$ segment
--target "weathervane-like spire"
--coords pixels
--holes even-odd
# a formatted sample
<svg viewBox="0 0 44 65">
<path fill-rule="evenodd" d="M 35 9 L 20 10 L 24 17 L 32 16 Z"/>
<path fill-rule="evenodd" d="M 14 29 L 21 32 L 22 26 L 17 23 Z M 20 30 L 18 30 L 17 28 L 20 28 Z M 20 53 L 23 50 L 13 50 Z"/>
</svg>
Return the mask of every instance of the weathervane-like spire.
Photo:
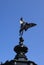
<svg viewBox="0 0 44 65">
<path fill-rule="evenodd" d="M 19 41 L 19 45 L 17 45 L 14 49 L 14 50 L 17 54 L 15 57 L 15 59 L 19 59 L 19 57 L 21 61 L 23 57 L 24 60 L 27 60 L 27 56 L 26 58 L 25 53 L 29 52 L 28 51 L 28 48 L 23 44 L 24 40 L 22 36 L 24 32 L 25 31 L 29 30 L 27 29 L 30 28 L 36 25 L 35 23 L 28 23 L 23 20 L 23 18 L 20 18 L 20 31 L 19 29 L 20 36 Z"/>
<path fill-rule="evenodd" d="M 23 18 L 20 18 L 20 31 L 19 29 L 20 36 L 22 36 L 24 31 L 26 31 L 30 28 L 36 26 L 36 24 L 34 23 L 28 23 L 23 20 Z"/>
</svg>

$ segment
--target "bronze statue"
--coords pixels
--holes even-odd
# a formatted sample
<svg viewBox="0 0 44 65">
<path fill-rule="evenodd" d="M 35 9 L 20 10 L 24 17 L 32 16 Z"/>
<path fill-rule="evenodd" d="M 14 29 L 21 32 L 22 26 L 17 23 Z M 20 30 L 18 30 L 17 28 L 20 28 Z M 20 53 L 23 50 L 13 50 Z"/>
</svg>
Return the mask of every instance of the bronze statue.
<svg viewBox="0 0 44 65">
<path fill-rule="evenodd" d="M 34 26 L 36 26 L 36 24 L 34 23 L 30 23 L 24 22 L 23 18 L 20 19 L 21 28 L 20 26 L 20 31 L 19 32 L 22 37 L 23 33 L 24 29 L 26 31 L 30 28 Z"/>
</svg>

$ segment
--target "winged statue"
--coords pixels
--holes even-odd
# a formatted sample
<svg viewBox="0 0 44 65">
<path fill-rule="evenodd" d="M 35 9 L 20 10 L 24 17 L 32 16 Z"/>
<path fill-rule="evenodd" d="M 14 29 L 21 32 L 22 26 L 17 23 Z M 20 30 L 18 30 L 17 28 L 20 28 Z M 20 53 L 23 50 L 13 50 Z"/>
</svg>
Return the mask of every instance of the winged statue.
<svg viewBox="0 0 44 65">
<path fill-rule="evenodd" d="M 20 27 L 20 31 L 19 31 L 22 36 L 23 32 L 23 31 L 27 31 L 28 29 L 37 25 L 38 24 L 32 23 L 28 23 L 23 20 L 23 18 L 20 18 L 20 22 L 21 26 Z"/>
</svg>

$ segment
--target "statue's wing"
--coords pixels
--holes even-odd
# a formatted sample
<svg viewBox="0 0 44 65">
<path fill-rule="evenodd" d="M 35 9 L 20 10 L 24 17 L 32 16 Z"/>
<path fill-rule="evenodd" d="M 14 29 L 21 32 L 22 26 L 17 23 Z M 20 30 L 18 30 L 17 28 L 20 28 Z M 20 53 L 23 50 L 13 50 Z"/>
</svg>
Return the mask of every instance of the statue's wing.
<svg viewBox="0 0 44 65">
<path fill-rule="evenodd" d="M 25 26 L 24 24 L 20 30 L 21 33 L 23 30 L 27 31 L 27 29 L 32 27 L 37 25 L 34 23 L 25 23 Z"/>
<path fill-rule="evenodd" d="M 25 26 L 25 31 L 29 28 L 34 27 L 32 26 L 36 26 L 36 24 L 35 23 L 26 23 Z"/>
</svg>

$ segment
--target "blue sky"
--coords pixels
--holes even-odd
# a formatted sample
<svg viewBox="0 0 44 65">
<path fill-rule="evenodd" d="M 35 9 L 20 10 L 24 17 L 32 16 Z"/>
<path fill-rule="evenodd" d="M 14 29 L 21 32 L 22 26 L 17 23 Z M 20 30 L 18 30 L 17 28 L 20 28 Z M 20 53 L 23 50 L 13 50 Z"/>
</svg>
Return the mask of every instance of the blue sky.
<svg viewBox="0 0 44 65">
<path fill-rule="evenodd" d="M 0 62 L 4 62 L 8 60 L 14 59 L 16 53 L 13 51 L 14 46 L 18 44 L 19 42 L 19 28 L 20 26 L 19 21 L 21 17 L 23 17 L 25 21 L 30 22 L 36 23 L 37 25 L 37 26 L 30 29 L 26 32 L 25 32 L 23 36 L 25 41 L 24 42 L 24 43 L 28 48 L 29 49 L 27 54 L 26 54 L 28 59 L 33 61 L 39 65 L 44 65 L 44 0 L 0 0 Z"/>
</svg>

